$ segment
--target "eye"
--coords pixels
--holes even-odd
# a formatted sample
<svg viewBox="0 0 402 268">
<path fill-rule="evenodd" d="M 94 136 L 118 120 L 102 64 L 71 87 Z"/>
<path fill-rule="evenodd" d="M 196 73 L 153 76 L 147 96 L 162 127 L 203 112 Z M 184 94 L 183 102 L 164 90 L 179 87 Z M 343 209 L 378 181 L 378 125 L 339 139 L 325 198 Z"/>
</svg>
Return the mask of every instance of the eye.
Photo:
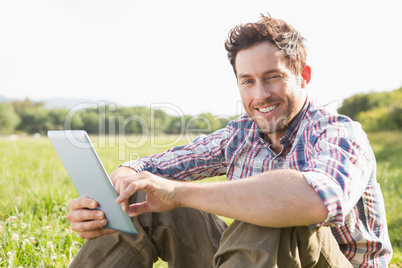
<svg viewBox="0 0 402 268">
<path fill-rule="evenodd" d="M 266 78 L 269 80 L 277 80 L 283 77 L 284 76 L 280 74 L 277 74 L 269 76 Z"/>
<path fill-rule="evenodd" d="M 249 79 L 247 79 L 243 81 L 242 82 L 243 85 L 248 84 L 254 83 L 253 82 L 253 81 Z"/>
</svg>

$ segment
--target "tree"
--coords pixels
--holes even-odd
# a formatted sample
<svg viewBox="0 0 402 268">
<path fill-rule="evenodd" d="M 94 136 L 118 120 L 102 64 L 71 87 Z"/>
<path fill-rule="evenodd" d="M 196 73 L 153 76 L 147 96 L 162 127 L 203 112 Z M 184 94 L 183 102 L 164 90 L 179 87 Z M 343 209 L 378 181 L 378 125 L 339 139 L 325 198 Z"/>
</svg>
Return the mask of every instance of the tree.
<svg viewBox="0 0 402 268">
<path fill-rule="evenodd" d="M 25 107 L 21 110 L 20 114 L 21 122 L 17 129 L 23 131 L 27 133 L 40 133 L 44 134 L 48 130 L 54 128 L 53 124 L 48 115 L 48 110 L 43 107 L 39 106 L 32 106 L 30 107 Z"/>
<path fill-rule="evenodd" d="M 388 92 L 373 92 L 366 94 L 361 94 L 355 95 L 345 100 L 339 109 L 339 113 L 347 115 L 353 119 L 358 121 L 362 124 L 363 128 L 367 131 L 398 130 L 402 130 L 402 118 L 401 114 L 402 110 L 402 88 Z"/>
<path fill-rule="evenodd" d="M 159 109 L 155 109 L 153 112 L 153 116 L 151 119 L 151 127 L 153 127 L 154 133 L 158 134 L 159 133 L 166 133 L 167 130 L 169 126 L 171 119 L 171 117 L 164 111 Z"/>
<path fill-rule="evenodd" d="M 13 133 L 16 127 L 17 127 L 21 120 L 17 113 L 14 110 L 14 108 L 12 104 L 8 103 L 0 103 L 0 133 L 3 134 L 9 134 Z"/>
<path fill-rule="evenodd" d="M 94 134 L 98 134 L 99 132 L 99 113 L 96 111 L 92 109 L 87 109 L 75 114 L 74 116 L 79 116 L 82 120 L 82 129 L 89 133 Z"/>
<path fill-rule="evenodd" d="M 370 99 L 368 94 L 357 94 L 343 101 L 342 105 L 338 110 L 339 113 L 342 114 L 349 116 L 352 120 L 357 120 L 357 117 L 360 112 L 364 112 L 369 110 L 372 108 L 370 104 Z"/>
</svg>

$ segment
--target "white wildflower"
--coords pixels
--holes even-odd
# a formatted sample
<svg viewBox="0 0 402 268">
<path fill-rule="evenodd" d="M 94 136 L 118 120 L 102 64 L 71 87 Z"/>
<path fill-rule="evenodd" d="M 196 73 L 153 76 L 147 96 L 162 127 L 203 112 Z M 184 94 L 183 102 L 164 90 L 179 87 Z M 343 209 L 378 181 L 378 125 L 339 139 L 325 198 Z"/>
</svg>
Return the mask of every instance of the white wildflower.
<svg viewBox="0 0 402 268">
<path fill-rule="evenodd" d="M 3 226 L 1 225 L 0 225 L 0 232 L 1 234 L 3 230 Z"/>
<path fill-rule="evenodd" d="M 54 247 L 54 245 L 52 241 L 48 241 L 47 243 L 47 247 L 51 249 L 55 248 Z"/>
<path fill-rule="evenodd" d="M 19 235 L 15 233 L 13 233 L 12 236 L 12 240 L 17 241 L 19 241 Z"/>
<path fill-rule="evenodd" d="M 11 217 L 7 218 L 6 222 L 16 222 L 18 220 L 17 216 L 9 216 Z"/>
<path fill-rule="evenodd" d="M 31 243 L 35 244 L 36 242 L 35 237 L 30 237 L 29 239 Z"/>
<path fill-rule="evenodd" d="M 10 259 L 13 257 L 14 253 L 10 251 L 8 252 L 7 253 L 7 258 Z"/>
<path fill-rule="evenodd" d="M 22 222 L 21 224 L 21 228 L 24 229 L 26 229 L 28 225 L 26 223 Z"/>
</svg>

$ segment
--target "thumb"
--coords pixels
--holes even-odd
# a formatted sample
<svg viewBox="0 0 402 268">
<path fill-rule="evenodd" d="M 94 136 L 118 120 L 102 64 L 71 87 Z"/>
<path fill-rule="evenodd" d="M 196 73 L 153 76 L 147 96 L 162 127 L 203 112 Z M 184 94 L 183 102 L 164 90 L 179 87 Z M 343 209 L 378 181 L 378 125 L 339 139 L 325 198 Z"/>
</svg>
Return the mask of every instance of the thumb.
<svg viewBox="0 0 402 268">
<path fill-rule="evenodd" d="M 128 213 L 130 217 L 134 217 L 144 213 L 150 212 L 149 208 L 146 201 L 144 202 L 132 204 L 129 207 Z"/>
</svg>

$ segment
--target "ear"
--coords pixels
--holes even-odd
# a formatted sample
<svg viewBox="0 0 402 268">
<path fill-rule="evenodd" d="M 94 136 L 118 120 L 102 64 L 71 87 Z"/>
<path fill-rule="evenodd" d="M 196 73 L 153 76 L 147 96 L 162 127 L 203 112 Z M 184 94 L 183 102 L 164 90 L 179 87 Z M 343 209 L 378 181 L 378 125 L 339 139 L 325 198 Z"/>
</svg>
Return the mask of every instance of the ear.
<svg viewBox="0 0 402 268">
<path fill-rule="evenodd" d="M 302 88 L 306 88 L 307 84 L 310 82 L 311 76 L 311 67 L 307 65 L 306 64 L 302 72 L 301 77 L 302 78 L 301 81 L 301 86 Z"/>
</svg>

